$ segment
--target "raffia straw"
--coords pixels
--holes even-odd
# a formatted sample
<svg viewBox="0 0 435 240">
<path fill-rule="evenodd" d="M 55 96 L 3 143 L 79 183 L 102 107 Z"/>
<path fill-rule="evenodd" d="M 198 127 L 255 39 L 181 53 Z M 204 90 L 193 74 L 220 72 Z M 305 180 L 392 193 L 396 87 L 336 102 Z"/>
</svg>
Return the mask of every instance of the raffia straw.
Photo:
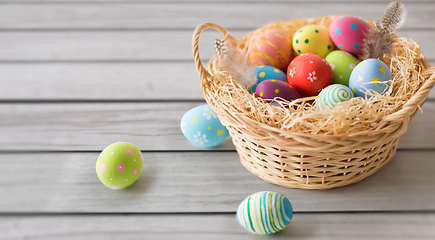
<svg viewBox="0 0 435 240">
<path fill-rule="evenodd" d="M 316 109 L 312 102 L 304 100 L 304 104 L 300 105 L 280 100 L 278 106 L 271 105 L 249 93 L 246 88 L 238 84 L 225 74 L 225 69 L 217 69 L 219 57 L 214 58 L 209 65 L 211 71 L 220 81 L 215 83 L 218 90 L 216 106 L 229 101 L 252 120 L 284 130 L 294 132 L 327 135 L 333 135 L 348 134 L 370 129 L 375 126 L 373 122 L 388 114 L 398 111 L 406 101 L 410 99 L 424 82 L 418 63 L 423 59 L 417 42 L 398 36 L 395 53 L 390 56 L 385 56 L 393 77 L 389 91 L 382 94 L 372 91 L 366 91 L 374 97 L 369 99 L 357 98 L 338 104 L 333 108 Z M 240 43 L 241 48 L 244 41 L 250 42 L 255 35 L 264 30 L 278 27 L 288 31 L 289 26 L 296 29 L 306 24 L 307 21 L 293 21 L 270 25 L 257 31 L 252 36 L 246 37 Z M 330 24 L 331 17 L 324 17 L 316 20 L 325 24 Z"/>
<path fill-rule="evenodd" d="M 328 27 L 334 16 L 311 19 L 288 20 L 270 24 L 259 29 L 238 40 L 233 39 L 222 27 L 212 23 L 201 24 L 195 32 L 193 44 L 195 63 L 201 76 L 201 85 L 204 97 L 217 113 L 221 121 L 228 129 L 240 158 L 241 163 L 249 170 L 266 181 L 286 187 L 312 189 L 325 189 L 343 186 L 360 181 L 375 172 L 391 159 L 395 152 L 400 135 L 404 133 L 409 122 L 419 109 L 435 82 L 435 69 L 429 69 L 429 64 L 420 50 L 418 43 L 410 39 L 399 37 L 396 43 L 396 51 L 384 58 L 392 73 L 391 87 L 383 94 L 367 91 L 373 95 L 371 99 L 356 98 L 322 110 L 316 110 L 313 98 L 299 99 L 290 103 L 276 98 L 273 105 L 257 98 L 219 67 L 220 56 L 213 57 L 205 70 L 199 58 L 198 43 L 200 32 L 207 27 L 216 28 L 224 34 L 227 41 L 231 41 L 242 51 L 248 52 L 249 43 L 255 35 L 269 29 L 280 29 L 291 35 L 300 27 L 310 24 L 321 24 Z"/>
</svg>

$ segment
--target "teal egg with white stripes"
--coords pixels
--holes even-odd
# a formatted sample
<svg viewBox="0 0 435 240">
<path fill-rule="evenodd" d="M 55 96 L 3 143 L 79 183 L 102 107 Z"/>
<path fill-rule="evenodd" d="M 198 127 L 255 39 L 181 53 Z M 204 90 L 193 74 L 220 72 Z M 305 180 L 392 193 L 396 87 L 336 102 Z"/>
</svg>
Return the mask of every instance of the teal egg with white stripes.
<svg viewBox="0 0 435 240">
<path fill-rule="evenodd" d="M 332 84 L 325 88 L 319 93 L 319 97 L 316 101 L 317 104 L 315 108 L 320 110 L 328 106 L 330 107 L 334 107 L 339 103 L 347 101 L 354 97 L 354 95 L 350 88 L 346 87 L 345 85 L 339 84 Z"/>
<path fill-rule="evenodd" d="M 237 219 L 242 226 L 254 233 L 259 234 L 270 234 L 278 232 L 284 229 L 291 221 L 293 213 L 293 209 L 289 200 L 281 194 L 268 191 L 262 191 L 254 194 L 246 198 L 239 206 L 237 213 Z"/>
</svg>

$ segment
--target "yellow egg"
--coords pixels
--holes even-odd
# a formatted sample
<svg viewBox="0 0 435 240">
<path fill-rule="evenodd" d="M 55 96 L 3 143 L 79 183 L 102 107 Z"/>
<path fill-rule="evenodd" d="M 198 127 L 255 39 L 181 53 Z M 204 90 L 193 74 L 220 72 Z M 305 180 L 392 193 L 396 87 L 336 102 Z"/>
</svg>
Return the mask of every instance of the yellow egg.
<svg viewBox="0 0 435 240">
<path fill-rule="evenodd" d="M 329 31 L 326 27 L 319 25 L 307 25 L 297 30 L 292 39 L 292 44 L 293 48 L 298 55 L 306 53 L 313 53 L 324 57 L 335 48 L 335 47 L 329 35 Z"/>
</svg>

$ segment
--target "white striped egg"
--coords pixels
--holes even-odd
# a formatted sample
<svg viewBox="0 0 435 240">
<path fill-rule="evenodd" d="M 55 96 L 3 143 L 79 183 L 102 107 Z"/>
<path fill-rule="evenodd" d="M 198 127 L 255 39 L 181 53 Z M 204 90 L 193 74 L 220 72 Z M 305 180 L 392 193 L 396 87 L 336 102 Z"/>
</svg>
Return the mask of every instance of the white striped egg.
<svg viewBox="0 0 435 240">
<path fill-rule="evenodd" d="M 246 198 L 239 206 L 237 213 L 237 219 L 242 226 L 254 233 L 261 234 L 271 234 L 282 230 L 289 224 L 293 214 L 293 209 L 289 200 L 281 194 L 268 191 L 256 193 Z"/>
</svg>

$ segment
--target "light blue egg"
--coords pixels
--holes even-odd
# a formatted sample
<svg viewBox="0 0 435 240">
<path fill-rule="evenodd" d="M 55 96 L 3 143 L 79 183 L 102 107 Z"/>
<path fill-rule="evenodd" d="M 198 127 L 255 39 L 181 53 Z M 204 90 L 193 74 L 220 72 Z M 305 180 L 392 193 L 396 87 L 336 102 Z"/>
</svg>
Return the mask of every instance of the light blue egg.
<svg viewBox="0 0 435 240">
<path fill-rule="evenodd" d="M 217 146 L 224 142 L 229 135 L 229 133 L 225 126 L 222 125 L 217 115 L 211 108 L 208 104 L 191 109 L 184 114 L 181 120 L 181 129 L 183 134 L 189 141 L 198 146 L 208 148 Z"/>
<path fill-rule="evenodd" d="M 257 80 L 258 78 L 257 84 L 253 85 L 249 90 L 251 92 L 255 92 L 256 89 L 259 83 L 263 81 L 272 79 L 287 82 L 287 77 L 285 73 L 279 69 L 271 66 L 265 65 L 263 66 L 257 66 L 254 68 L 257 73 Z"/>
<path fill-rule="evenodd" d="M 349 87 L 355 95 L 357 97 L 364 97 L 366 96 L 365 92 L 369 89 L 373 90 L 378 93 L 383 93 L 389 85 L 388 80 L 392 79 L 392 75 L 387 65 L 380 60 L 371 58 L 363 61 L 356 66 L 352 72 L 349 81 Z M 367 97 L 370 97 L 371 95 L 367 93 Z"/>
<path fill-rule="evenodd" d="M 275 192 L 265 191 L 263 192 L 258 192 L 245 199 L 239 206 L 236 216 L 240 224 L 253 233 L 262 234 L 262 235 L 275 233 L 285 228 L 291 221 L 293 213 L 293 209 L 289 200 L 281 194 Z"/>
</svg>

